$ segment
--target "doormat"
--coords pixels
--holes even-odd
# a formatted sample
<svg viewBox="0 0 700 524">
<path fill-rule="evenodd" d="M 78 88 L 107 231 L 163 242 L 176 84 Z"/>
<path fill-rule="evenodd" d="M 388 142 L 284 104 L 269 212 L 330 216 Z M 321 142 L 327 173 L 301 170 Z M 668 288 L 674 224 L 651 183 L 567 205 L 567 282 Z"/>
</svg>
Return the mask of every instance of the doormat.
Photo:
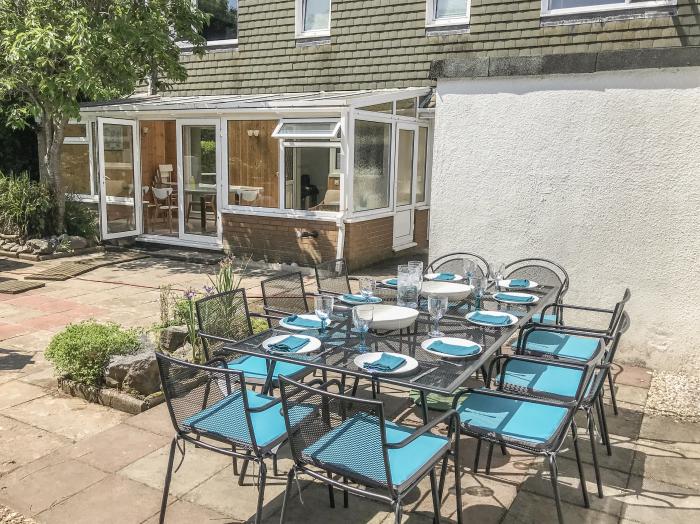
<svg viewBox="0 0 700 524">
<path fill-rule="evenodd" d="M 10 279 L 0 281 L 0 293 L 9 294 L 17 294 L 34 289 L 40 288 L 46 285 L 42 282 L 32 282 L 24 280 Z"/>
<path fill-rule="evenodd" d="M 148 254 L 110 254 L 100 257 L 85 260 L 61 262 L 43 270 L 25 277 L 25 279 L 55 281 L 64 281 L 78 276 L 98 268 L 125 262 L 128 262 L 148 257 Z"/>
</svg>

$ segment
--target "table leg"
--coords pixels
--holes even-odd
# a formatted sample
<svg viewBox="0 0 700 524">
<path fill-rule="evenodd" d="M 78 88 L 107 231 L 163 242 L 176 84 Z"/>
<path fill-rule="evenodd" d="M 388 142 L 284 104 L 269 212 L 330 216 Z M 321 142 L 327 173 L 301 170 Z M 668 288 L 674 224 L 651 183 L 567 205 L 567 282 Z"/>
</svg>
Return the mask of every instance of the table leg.
<svg viewBox="0 0 700 524">
<path fill-rule="evenodd" d="M 424 390 L 419 390 L 420 394 L 420 399 L 422 411 L 423 420 L 424 424 L 428 424 L 428 415 L 427 398 Z"/>
<path fill-rule="evenodd" d="M 205 198 L 204 196 L 200 196 L 200 220 L 202 233 L 206 233 L 206 215 Z"/>
<path fill-rule="evenodd" d="M 268 371 L 266 379 L 262 389 L 261 393 L 265 395 L 270 395 L 274 386 L 273 378 L 276 361 L 272 360 L 268 360 Z"/>
</svg>

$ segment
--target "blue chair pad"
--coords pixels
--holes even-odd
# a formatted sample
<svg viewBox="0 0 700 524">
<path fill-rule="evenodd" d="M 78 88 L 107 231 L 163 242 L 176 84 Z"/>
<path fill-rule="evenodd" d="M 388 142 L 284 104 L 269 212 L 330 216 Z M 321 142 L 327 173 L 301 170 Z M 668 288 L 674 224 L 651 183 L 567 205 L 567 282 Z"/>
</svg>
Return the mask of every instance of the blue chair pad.
<svg viewBox="0 0 700 524">
<path fill-rule="evenodd" d="M 379 418 L 362 412 L 348 419 L 303 451 L 304 455 L 318 465 L 328 467 L 337 472 L 346 473 L 350 477 L 360 480 L 366 479 L 381 484 L 387 483 L 382 454 Z M 417 473 L 443 455 L 450 445 L 447 438 L 426 433 L 402 448 L 388 450 L 389 465 L 393 486 L 400 486 L 411 479 Z M 385 426 L 387 443 L 397 443 L 411 435 L 414 429 L 386 421 Z"/>
<path fill-rule="evenodd" d="M 242 394 L 239 392 L 228 396 L 198 413 L 184 420 L 183 425 L 202 432 L 218 435 L 232 441 L 239 442 L 251 446 L 251 438 L 245 415 Z M 251 420 L 256 442 L 259 447 L 264 447 L 283 438 L 287 433 L 280 402 L 263 411 L 251 414 Z M 249 407 L 256 408 L 271 402 L 274 398 L 247 390 L 247 396 Z"/>
<path fill-rule="evenodd" d="M 524 349 L 528 351 L 551 354 L 563 358 L 574 359 L 584 361 L 589 361 L 595 355 L 598 350 L 600 342 L 598 338 L 590 337 L 586 337 L 543 331 L 534 330 L 529 335 Z"/>
<path fill-rule="evenodd" d="M 568 399 L 574 398 L 583 374 L 583 370 L 562 367 L 545 363 L 511 360 L 506 364 L 503 376 L 504 384 L 515 386 L 534 392 L 545 393 Z M 500 376 L 496 380 L 500 384 Z"/>
<path fill-rule="evenodd" d="M 534 317 L 535 322 L 538 322 L 542 324 L 551 325 L 555 325 L 557 320 L 556 315 L 554 314 L 538 314 L 540 315 L 535 315 L 535 319 Z"/>
<path fill-rule="evenodd" d="M 228 368 L 243 372 L 246 379 L 252 379 L 265 380 L 268 372 L 267 369 L 266 359 L 262 357 L 252 356 L 242 356 L 228 363 Z M 273 374 L 273 380 L 277 380 L 280 374 L 293 378 L 299 375 L 309 372 L 309 368 L 304 366 L 287 362 L 276 362 Z"/>
<path fill-rule="evenodd" d="M 535 447 L 544 447 L 557 435 L 568 413 L 567 408 L 532 402 L 525 399 L 518 400 L 479 393 L 475 391 L 470 393 L 457 409 L 463 425 L 467 428 L 496 433 L 508 439 L 523 441 Z"/>
</svg>

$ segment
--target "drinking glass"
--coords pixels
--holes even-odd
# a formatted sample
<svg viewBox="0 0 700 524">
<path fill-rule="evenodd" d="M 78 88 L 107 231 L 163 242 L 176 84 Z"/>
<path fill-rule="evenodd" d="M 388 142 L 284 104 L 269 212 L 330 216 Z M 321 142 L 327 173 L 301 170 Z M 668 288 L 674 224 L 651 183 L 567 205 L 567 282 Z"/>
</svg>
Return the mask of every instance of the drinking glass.
<svg viewBox="0 0 700 524">
<path fill-rule="evenodd" d="M 472 277 L 477 275 L 478 268 L 476 264 L 473 260 L 466 258 L 462 258 L 463 266 L 463 270 L 465 281 L 469 281 Z"/>
<path fill-rule="evenodd" d="M 447 311 L 448 305 L 448 298 L 444 296 L 434 296 L 432 295 L 428 297 L 428 310 L 434 323 L 434 329 L 427 334 L 431 337 L 440 337 L 445 335 L 439 331 L 439 323 Z"/>
<path fill-rule="evenodd" d="M 359 283 L 361 294 L 364 299 L 370 299 L 374 295 L 376 283 L 374 278 L 368 277 L 359 277 Z"/>
<path fill-rule="evenodd" d="M 399 265 L 397 275 L 398 284 L 397 287 L 397 305 L 406 307 L 415 308 L 418 306 L 417 300 L 420 289 L 420 283 L 419 279 L 416 275 L 416 270 L 408 265 Z"/>
<path fill-rule="evenodd" d="M 491 275 L 494 280 L 496 289 L 499 289 L 499 281 L 503 280 L 505 272 L 505 265 L 502 263 L 492 263 L 491 266 Z"/>
<path fill-rule="evenodd" d="M 424 265 L 422 261 L 409 261 L 408 260 L 407 265 L 417 272 L 422 276 L 424 268 Z"/>
<path fill-rule="evenodd" d="M 469 279 L 469 284 L 473 287 L 475 299 L 475 309 L 480 311 L 482 299 L 486 290 L 488 286 L 488 281 L 486 277 L 479 276 L 475 276 Z"/>
<path fill-rule="evenodd" d="M 321 321 L 321 327 L 319 331 L 319 338 L 324 338 L 326 335 L 325 330 L 326 322 L 329 318 L 333 310 L 334 304 L 334 296 L 321 295 L 314 298 L 314 308 L 316 314 Z"/>
<path fill-rule="evenodd" d="M 373 306 L 364 305 L 360 306 L 353 307 L 352 313 L 353 323 L 355 328 L 360 334 L 360 343 L 357 347 L 359 352 L 365 352 L 369 349 L 366 344 L 366 334 L 369 330 L 370 325 L 373 319 L 373 313 L 374 309 Z"/>
</svg>

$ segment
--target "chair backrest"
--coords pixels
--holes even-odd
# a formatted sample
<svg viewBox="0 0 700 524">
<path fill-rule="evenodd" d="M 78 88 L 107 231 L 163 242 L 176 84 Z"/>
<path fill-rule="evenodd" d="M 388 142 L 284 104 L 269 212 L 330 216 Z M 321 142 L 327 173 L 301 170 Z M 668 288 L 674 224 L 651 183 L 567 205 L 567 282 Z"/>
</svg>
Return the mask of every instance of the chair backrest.
<svg viewBox="0 0 700 524">
<path fill-rule="evenodd" d="M 311 465 L 343 476 L 367 486 L 392 489 L 391 475 L 388 465 L 386 444 L 385 417 L 382 402 L 361 399 L 332 393 L 328 391 L 290 380 L 283 376 L 280 379 L 283 410 L 292 456 L 297 466 Z M 350 463 L 355 466 L 351 472 L 341 465 Z"/>
<path fill-rule="evenodd" d="M 608 346 L 601 362 L 605 366 L 595 374 L 592 384 L 587 395 L 587 399 L 594 399 L 600 392 L 606 381 L 608 373 L 611 372 L 610 367 L 612 364 L 621 339 L 624 334 L 629 328 L 631 323 L 630 318 L 627 312 L 622 312 L 614 334 L 611 341 Z"/>
<path fill-rule="evenodd" d="M 273 314 L 295 314 L 308 313 L 310 309 L 306 298 L 302 272 L 293 272 L 284 274 L 264 280 L 261 284 L 263 302 L 266 313 Z"/>
<path fill-rule="evenodd" d="M 622 299 L 615 305 L 608 328 L 608 334 L 611 336 L 620 329 L 620 325 L 624 312 L 627 303 L 631 297 L 631 292 L 629 288 L 626 288 Z M 629 316 L 627 319 L 629 324 Z"/>
<path fill-rule="evenodd" d="M 478 276 L 488 276 L 488 263 L 484 258 L 477 254 L 468 252 L 454 252 L 439 257 L 429 263 L 425 271 L 427 273 L 450 272 L 460 274 L 464 273 L 464 258 L 472 261 L 477 265 Z"/>
<path fill-rule="evenodd" d="M 152 192 L 156 201 L 161 202 L 167 200 L 172 193 L 173 189 L 169 187 L 167 188 L 161 188 L 153 187 Z"/>
<path fill-rule="evenodd" d="M 226 341 L 239 341 L 252 335 L 253 333 L 245 290 L 241 288 L 232 291 L 211 295 L 198 300 L 195 304 L 200 336 L 205 354 L 207 360 L 222 354 L 220 350 Z"/>
<path fill-rule="evenodd" d="M 346 259 L 342 258 L 334 260 L 320 263 L 315 266 L 315 274 L 318 291 L 320 293 L 325 293 L 342 294 L 351 292 L 347 269 Z"/>
<path fill-rule="evenodd" d="M 173 425 L 177 433 L 186 438 L 192 439 L 202 435 L 221 441 L 229 440 L 226 436 L 216 432 L 208 432 L 196 429 L 198 421 L 203 419 L 202 412 L 217 404 L 223 408 L 216 412 L 218 426 L 227 428 L 226 434 L 238 435 L 237 443 L 247 443 L 252 450 L 256 445 L 249 411 L 248 396 L 240 393 L 247 390 L 242 372 L 218 367 L 204 366 L 183 361 L 155 352 L 165 398 Z"/>
<path fill-rule="evenodd" d="M 170 183 L 174 182 L 174 168 L 172 164 L 163 164 L 158 166 L 157 172 L 160 183 Z"/>
<path fill-rule="evenodd" d="M 568 290 L 569 286 L 569 276 L 565 269 L 559 264 L 550 260 L 539 258 L 528 258 L 514 261 L 505 266 L 506 278 L 523 278 L 535 281 L 539 284 L 551 286 L 559 288 L 555 302 L 562 303 L 564 296 Z"/>
<path fill-rule="evenodd" d="M 326 191 L 323 201 L 323 205 L 340 205 L 340 191 L 335 189 L 330 189 Z"/>
</svg>

